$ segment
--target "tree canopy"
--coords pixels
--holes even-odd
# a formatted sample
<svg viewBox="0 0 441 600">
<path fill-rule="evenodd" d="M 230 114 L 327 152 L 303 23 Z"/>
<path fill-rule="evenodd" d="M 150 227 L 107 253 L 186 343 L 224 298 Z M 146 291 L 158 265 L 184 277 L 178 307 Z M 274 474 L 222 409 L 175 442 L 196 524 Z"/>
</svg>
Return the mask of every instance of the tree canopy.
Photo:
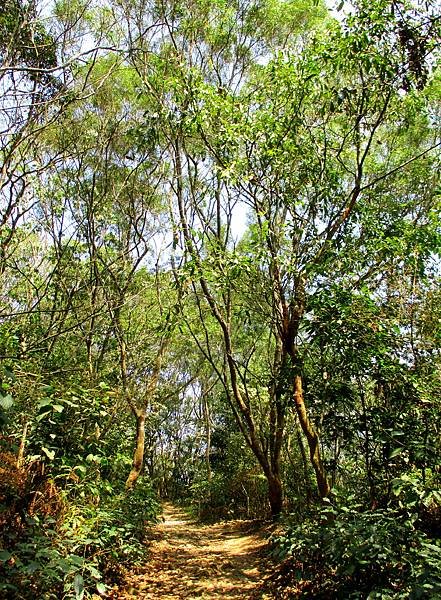
<svg viewBox="0 0 441 600">
<path fill-rule="evenodd" d="M 13 598 L 80 598 L 106 593 L 119 576 L 121 564 L 132 565 L 142 558 L 144 526 L 157 518 L 161 498 L 190 505 L 200 519 L 236 517 L 282 519 L 284 535 L 273 541 L 279 556 L 297 556 L 291 575 L 309 582 L 295 597 L 437 598 L 441 590 L 440 535 L 441 512 L 440 451 L 441 318 L 440 301 L 440 22 L 436 1 L 358 0 L 331 8 L 318 0 L 120 0 L 57 2 L 7 0 L 0 8 L 0 278 L 0 551 L 1 593 Z"/>
</svg>

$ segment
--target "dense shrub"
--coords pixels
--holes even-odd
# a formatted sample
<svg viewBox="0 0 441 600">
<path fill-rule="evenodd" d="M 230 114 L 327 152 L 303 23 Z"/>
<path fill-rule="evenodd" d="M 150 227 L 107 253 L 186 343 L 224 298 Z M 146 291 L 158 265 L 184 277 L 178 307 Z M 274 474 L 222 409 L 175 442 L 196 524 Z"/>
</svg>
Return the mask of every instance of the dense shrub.
<svg viewBox="0 0 441 600">
<path fill-rule="evenodd" d="M 141 480 L 133 491 L 126 493 L 123 488 L 112 487 L 109 482 L 97 480 L 93 489 L 95 494 L 84 493 L 72 498 L 67 487 L 63 492 L 52 483 L 52 496 L 45 496 L 50 488 L 47 484 L 39 498 L 39 506 L 28 502 L 22 513 L 20 528 L 12 521 L 10 527 L 4 527 L 0 555 L 0 596 L 12 599 L 27 599 L 88 598 L 93 592 L 104 593 L 109 585 L 119 581 L 126 566 L 134 566 L 145 553 L 143 540 L 146 524 L 155 521 L 160 507 L 149 483 Z M 87 490 L 87 484 L 76 480 L 75 485 L 76 490 Z M 12 480 L 14 493 L 19 501 L 21 489 L 17 489 L 16 478 Z M 49 513 L 43 507 L 52 501 L 53 510 Z M 53 502 L 56 489 L 57 505 Z"/>
<path fill-rule="evenodd" d="M 383 599 L 441 598 L 441 542 L 431 538 L 419 528 L 421 514 L 404 510 L 399 506 L 365 511 L 355 504 L 335 507 L 329 503 L 300 525 L 288 527 L 283 535 L 274 538 L 274 554 L 280 558 L 288 557 L 284 570 L 290 573 L 291 583 L 291 597 Z M 290 587 L 285 576 L 284 587 Z"/>
<path fill-rule="evenodd" d="M 192 509 L 200 519 L 205 521 L 210 520 L 240 518 L 245 519 L 260 518 L 268 513 L 267 490 L 266 480 L 257 472 L 251 469 L 239 471 L 230 476 L 220 473 L 215 473 L 211 480 L 197 479 L 190 487 L 190 494 L 188 500 Z"/>
</svg>

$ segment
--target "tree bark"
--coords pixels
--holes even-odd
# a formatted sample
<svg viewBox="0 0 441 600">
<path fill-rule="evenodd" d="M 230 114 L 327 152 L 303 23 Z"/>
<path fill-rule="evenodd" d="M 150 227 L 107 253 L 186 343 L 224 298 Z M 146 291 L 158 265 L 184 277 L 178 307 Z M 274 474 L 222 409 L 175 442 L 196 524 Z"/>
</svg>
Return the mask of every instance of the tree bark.
<svg viewBox="0 0 441 600">
<path fill-rule="evenodd" d="M 275 519 L 279 516 L 282 510 L 283 502 L 283 489 L 282 482 L 280 477 L 277 473 L 276 475 L 267 475 L 268 487 L 268 497 L 270 505 L 272 518 Z"/>
<path fill-rule="evenodd" d="M 135 418 L 136 416 L 136 441 L 134 454 L 133 458 L 132 467 L 126 482 L 126 490 L 132 490 L 139 477 L 142 470 L 144 459 L 145 437 L 145 411 L 141 409 L 136 411 Z"/>
<path fill-rule="evenodd" d="M 132 467 L 126 482 L 126 489 L 128 490 L 133 488 L 142 470 L 144 460 L 145 440 L 145 420 L 149 404 L 155 394 L 158 384 L 163 358 L 169 343 L 169 338 L 165 336 L 162 340 L 155 359 L 152 372 L 149 378 L 143 400 L 137 406 L 135 402 L 128 393 L 127 378 L 126 353 L 125 343 L 122 339 L 120 343 L 122 380 L 126 399 L 136 419 L 136 443 Z"/>
<path fill-rule="evenodd" d="M 311 503 L 313 495 L 312 490 L 312 486 L 309 475 L 308 466 L 308 462 L 306 453 L 305 448 L 303 443 L 302 434 L 298 426 L 296 424 L 296 431 L 298 444 L 300 451 L 302 459 L 303 470 L 304 476 L 304 481 L 308 506 Z"/>
<path fill-rule="evenodd" d="M 310 454 L 310 459 L 316 475 L 318 491 L 321 498 L 327 497 L 330 492 L 330 487 L 323 464 L 320 453 L 319 440 L 318 436 L 313 426 L 308 417 L 306 407 L 304 401 L 302 382 L 300 375 L 295 375 L 294 382 L 294 401 L 296 410 L 300 425 L 307 440 Z"/>
<path fill-rule="evenodd" d="M 17 464 L 16 462 L 17 469 L 21 469 L 23 465 L 24 459 L 25 448 L 27 433 L 30 423 L 27 421 L 24 426 L 20 443 L 17 459 Z"/>
</svg>

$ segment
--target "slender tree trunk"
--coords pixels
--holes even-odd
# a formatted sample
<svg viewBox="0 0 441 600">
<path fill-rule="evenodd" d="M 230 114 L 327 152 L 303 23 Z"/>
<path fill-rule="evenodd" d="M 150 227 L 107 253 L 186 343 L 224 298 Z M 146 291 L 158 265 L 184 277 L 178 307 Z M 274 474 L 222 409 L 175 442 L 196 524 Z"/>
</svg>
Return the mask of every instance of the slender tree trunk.
<svg viewBox="0 0 441 600">
<path fill-rule="evenodd" d="M 24 425 L 18 453 L 16 467 L 17 465 L 17 469 L 19 469 L 23 466 L 25 449 L 27 434 L 28 428 L 30 424 L 28 421 Z"/>
<path fill-rule="evenodd" d="M 296 424 L 296 431 L 297 439 L 302 459 L 303 470 L 304 476 L 304 480 L 306 492 L 307 503 L 310 504 L 312 500 L 312 487 L 309 474 L 308 467 L 308 462 L 306 453 L 302 437 L 302 434 L 298 426 Z"/>
<path fill-rule="evenodd" d="M 225 299 L 223 306 L 213 294 L 208 281 L 202 274 L 194 282 L 198 282 L 207 303 L 220 328 L 224 343 L 226 377 L 221 378 L 228 394 L 231 389 L 231 398 L 230 405 L 237 423 L 246 442 L 254 454 L 264 473 L 268 483 L 268 498 L 273 517 L 277 517 L 282 509 L 283 494 L 279 467 L 284 428 L 284 412 L 279 408 L 272 416 L 272 421 L 271 425 L 275 438 L 272 442 L 272 452 L 265 447 L 260 438 L 254 419 L 251 404 L 246 391 L 241 390 L 240 379 L 240 374 L 234 357 L 230 318 L 231 298 Z M 187 220 L 185 202 L 182 185 L 183 173 L 181 158 L 180 140 L 177 138 L 174 145 L 176 188 L 179 216 L 186 250 L 197 265 L 201 267 L 201 258 L 198 250 L 193 241 Z M 218 240 L 222 230 L 218 226 Z"/>
<path fill-rule="evenodd" d="M 211 462 L 210 464 L 211 442 L 211 425 L 210 412 L 207 395 L 206 393 L 203 393 L 202 401 L 203 405 L 203 412 L 205 429 L 206 445 L 205 453 L 205 457 L 207 472 L 207 479 L 209 483 L 212 479 Z"/>
<path fill-rule="evenodd" d="M 91 334 L 89 334 L 86 339 L 87 360 L 88 370 L 89 377 L 90 381 L 94 381 L 94 371 L 93 360 L 92 347 L 93 343 Z"/>
<path fill-rule="evenodd" d="M 318 491 L 321 498 L 327 497 L 330 491 L 330 487 L 322 461 L 320 453 L 319 440 L 318 436 L 313 426 L 308 417 L 303 395 L 302 380 L 299 374 L 294 377 L 294 401 L 297 414 L 301 428 L 307 440 L 310 454 L 310 459 L 316 475 Z"/>
<path fill-rule="evenodd" d="M 131 491 L 139 477 L 142 470 L 144 459 L 145 437 L 145 411 L 142 409 L 136 411 L 136 441 L 134 454 L 133 458 L 132 467 L 126 482 L 126 489 Z"/>
<path fill-rule="evenodd" d="M 142 470 L 144 460 L 145 440 L 145 420 L 149 404 L 153 397 L 156 391 L 159 379 L 163 357 L 169 342 L 169 338 L 163 338 L 155 359 L 152 372 L 148 381 L 145 394 L 142 402 L 137 407 L 133 399 L 128 395 L 127 384 L 126 347 L 124 341 L 120 342 L 121 362 L 121 369 L 126 399 L 129 404 L 136 419 L 136 442 L 133 460 L 132 467 L 126 482 L 126 489 L 128 490 L 133 488 Z"/>
</svg>

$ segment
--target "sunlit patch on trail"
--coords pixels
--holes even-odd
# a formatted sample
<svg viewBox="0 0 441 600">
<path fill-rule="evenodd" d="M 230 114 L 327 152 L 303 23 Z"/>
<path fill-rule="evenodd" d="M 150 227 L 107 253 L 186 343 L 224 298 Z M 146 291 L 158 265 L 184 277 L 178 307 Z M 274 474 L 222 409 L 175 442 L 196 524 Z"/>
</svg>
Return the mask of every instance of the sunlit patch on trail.
<svg viewBox="0 0 441 600">
<path fill-rule="evenodd" d="M 124 589 L 114 589 L 111 598 L 128 600 L 133 598 L 158 599 L 187 599 L 220 600 L 258 598 L 256 593 L 265 573 L 265 561 L 262 555 L 266 544 L 264 537 L 261 532 L 244 531 L 244 521 L 223 522 L 212 525 L 202 525 L 193 521 L 180 509 L 165 503 L 163 516 L 164 520 L 155 527 L 151 537 L 148 562 L 138 572 L 131 574 Z"/>
</svg>

